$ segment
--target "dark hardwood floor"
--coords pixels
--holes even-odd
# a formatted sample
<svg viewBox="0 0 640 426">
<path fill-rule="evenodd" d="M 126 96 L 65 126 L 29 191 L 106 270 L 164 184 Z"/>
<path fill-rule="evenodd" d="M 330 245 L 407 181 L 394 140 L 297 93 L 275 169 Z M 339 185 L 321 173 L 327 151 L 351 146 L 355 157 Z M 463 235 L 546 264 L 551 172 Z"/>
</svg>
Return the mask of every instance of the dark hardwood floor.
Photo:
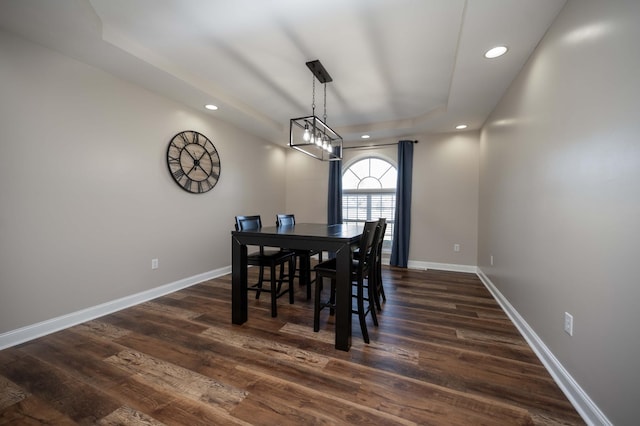
<svg viewBox="0 0 640 426">
<path fill-rule="evenodd" d="M 233 424 L 296 425 L 325 424 L 520 425 L 585 424 L 475 274 L 386 268 L 383 272 L 387 298 L 377 329 L 368 323 L 372 344 L 363 344 L 357 319 L 354 315 L 352 348 L 348 353 L 333 349 L 333 319 L 323 310 L 320 333 L 313 333 L 312 304 L 305 299 L 306 292 L 296 285 L 296 303 L 290 306 L 284 298 L 278 301 L 278 318 L 271 318 L 267 294 L 257 302 L 250 293 L 248 322 L 241 326 L 231 325 L 230 298 L 230 275 L 211 280 L 154 300 L 0 352 L 0 424 L 201 425 Z"/>
</svg>

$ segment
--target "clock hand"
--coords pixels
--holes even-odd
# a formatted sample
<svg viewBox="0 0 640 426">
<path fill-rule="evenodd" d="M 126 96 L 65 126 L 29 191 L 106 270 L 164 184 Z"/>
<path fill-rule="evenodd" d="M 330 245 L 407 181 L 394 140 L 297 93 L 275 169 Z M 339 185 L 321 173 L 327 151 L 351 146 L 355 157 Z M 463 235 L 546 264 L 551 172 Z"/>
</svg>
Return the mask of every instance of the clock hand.
<svg viewBox="0 0 640 426">
<path fill-rule="evenodd" d="M 206 170 L 201 166 L 200 162 L 205 155 L 209 155 L 207 151 L 203 151 L 203 152 L 197 160 L 195 158 L 195 166 L 193 167 L 197 166 L 206 174 L 208 174 Z"/>
<path fill-rule="evenodd" d="M 191 172 L 197 167 L 198 167 L 198 164 L 197 163 L 193 165 L 191 169 L 187 172 L 186 171 L 186 175 L 190 175 Z"/>
<path fill-rule="evenodd" d="M 190 156 L 193 160 L 197 162 L 199 160 L 195 158 L 195 157 L 189 150 L 185 148 L 185 150 Z"/>
</svg>

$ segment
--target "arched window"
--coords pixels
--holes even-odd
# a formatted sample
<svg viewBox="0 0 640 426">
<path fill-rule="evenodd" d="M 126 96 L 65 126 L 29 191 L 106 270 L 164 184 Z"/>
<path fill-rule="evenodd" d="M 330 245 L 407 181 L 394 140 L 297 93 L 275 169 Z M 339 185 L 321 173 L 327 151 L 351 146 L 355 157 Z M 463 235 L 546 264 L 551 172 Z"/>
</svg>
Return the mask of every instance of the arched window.
<svg viewBox="0 0 640 426">
<path fill-rule="evenodd" d="M 376 157 L 367 157 L 354 163 L 344 171 L 342 178 L 342 192 L 343 222 L 353 222 L 362 224 L 366 221 L 376 220 L 383 217 L 387 219 L 387 228 L 384 240 L 383 249 L 390 249 L 393 234 L 395 214 L 395 203 L 397 176 L 397 168 L 387 161 Z"/>
</svg>

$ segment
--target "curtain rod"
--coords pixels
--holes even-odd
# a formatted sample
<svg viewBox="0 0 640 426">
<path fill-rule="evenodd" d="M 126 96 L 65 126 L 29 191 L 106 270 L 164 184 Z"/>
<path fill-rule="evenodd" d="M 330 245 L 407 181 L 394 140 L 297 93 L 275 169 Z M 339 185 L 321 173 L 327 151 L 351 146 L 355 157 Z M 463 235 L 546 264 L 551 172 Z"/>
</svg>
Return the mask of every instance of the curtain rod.
<svg viewBox="0 0 640 426">
<path fill-rule="evenodd" d="M 389 146 L 398 144 L 398 142 L 394 143 L 377 144 L 371 145 L 365 145 L 355 146 L 345 147 L 341 148 L 344 150 L 351 149 L 372 149 L 380 147 Z M 413 143 L 416 144 L 420 141 L 414 139 Z"/>
</svg>

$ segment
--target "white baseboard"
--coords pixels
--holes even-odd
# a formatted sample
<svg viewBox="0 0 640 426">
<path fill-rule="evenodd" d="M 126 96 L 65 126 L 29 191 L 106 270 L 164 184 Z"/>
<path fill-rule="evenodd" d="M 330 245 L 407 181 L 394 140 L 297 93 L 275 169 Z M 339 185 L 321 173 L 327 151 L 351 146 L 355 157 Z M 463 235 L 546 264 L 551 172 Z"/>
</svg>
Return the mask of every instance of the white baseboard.
<svg viewBox="0 0 640 426">
<path fill-rule="evenodd" d="M 71 313 L 0 334 L 0 350 L 17 345 L 90 320 L 124 309 L 193 285 L 211 279 L 230 273 L 232 268 L 228 266 L 183 279 L 145 291 Z"/>
<path fill-rule="evenodd" d="M 458 272 L 463 272 L 476 273 L 478 268 L 474 265 L 463 265 L 457 264 L 437 263 L 431 262 L 413 261 L 409 260 L 407 267 L 410 269 L 414 269 L 423 270 L 432 269 L 449 271 Z"/>
<path fill-rule="evenodd" d="M 479 267 L 477 273 L 482 282 L 491 293 L 515 325 L 536 354 L 555 381 L 586 423 L 590 425 L 604 425 L 608 426 L 612 424 L 586 393 L 573 378 L 549 349 L 522 317 L 482 271 Z"/>
</svg>

